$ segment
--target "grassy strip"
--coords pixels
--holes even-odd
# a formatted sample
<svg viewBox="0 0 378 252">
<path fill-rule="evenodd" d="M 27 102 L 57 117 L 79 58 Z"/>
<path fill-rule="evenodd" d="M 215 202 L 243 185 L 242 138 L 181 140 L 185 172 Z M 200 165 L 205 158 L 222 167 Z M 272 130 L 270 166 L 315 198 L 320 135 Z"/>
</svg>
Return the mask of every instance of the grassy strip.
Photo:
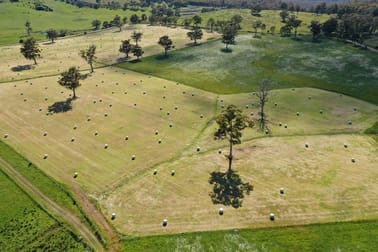
<svg viewBox="0 0 378 252">
<path fill-rule="evenodd" d="M 97 237 L 106 245 L 106 242 L 95 223 L 91 221 L 88 217 L 83 211 L 76 201 L 74 197 L 65 186 L 59 183 L 52 178 L 47 175 L 37 167 L 18 153 L 11 147 L 0 140 L 0 156 L 16 169 L 20 172 L 32 183 L 45 194 L 50 198 L 60 205 L 64 207 L 74 213 L 82 219 L 94 232 Z"/>
<path fill-rule="evenodd" d="M 182 234 L 167 236 L 156 236 L 136 238 L 124 237 L 123 242 L 125 251 L 227 251 L 373 251 L 378 246 L 378 242 L 376 238 L 378 234 L 378 221 L 375 220 L 371 221 L 365 221 L 338 223 L 317 224 L 302 226 L 275 228 L 236 230 L 203 232 Z"/>
<path fill-rule="evenodd" d="M 373 134 L 378 135 L 378 121 L 374 123 L 374 125 L 367 129 L 365 131 L 366 134 Z"/>
</svg>

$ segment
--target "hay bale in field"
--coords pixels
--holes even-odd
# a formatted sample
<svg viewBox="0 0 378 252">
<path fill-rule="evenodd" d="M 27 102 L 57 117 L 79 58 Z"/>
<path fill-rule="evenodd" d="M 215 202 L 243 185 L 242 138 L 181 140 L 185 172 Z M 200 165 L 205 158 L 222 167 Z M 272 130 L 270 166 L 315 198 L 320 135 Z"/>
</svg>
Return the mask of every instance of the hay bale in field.
<svg viewBox="0 0 378 252">
<path fill-rule="evenodd" d="M 175 106 L 174 109 L 177 110 L 178 110 L 178 106 Z"/>
<path fill-rule="evenodd" d="M 280 189 L 280 194 L 284 194 L 284 188 L 282 186 Z"/>
<path fill-rule="evenodd" d="M 348 122 L 348 125 L 352 125 L 352 121 L 350 119 Z"/>
<path fill-rule="evenodd" d="M 74 125 L 73 128 L 75 131 L 77 129 L 77 125 Z"/>
<path fill-rule="evenodd" d="M 202 113 L 200 116 L 201 119 L 204 117 Z"/>
<path fill-rule="evenodd" d="M 153 175 L 157 175 L 158 172 L 156 168 L 155 170 L 154 168 Z"/>
<path fill-rule="evenodd" d="M 48 134 L 46 130 L 43 134 L 43 136 L 47 136 Z"/>
<path fill-rule="evenodd" d="M 166 99 L 166 96 L 161 97 L 164 99 Z"/>
<path fill-rule="evenodd" d="M 128 136 L 125 136 L 125 139 L 126 141 L 130 139 L 129 138 Z"/>
<path fill-rule="evenodd" d="M 200 147 L 199 146 L 196 148 L 197 152 L 200 152 Z"/>
<path fill-rule="evenodd" d="M 155 130 L 155 135 L 158 135 L 159 133 L 159 131 L 157 130 Z"/>
<path fill-rule="evenodd" d="M 348 145 L 346 144 L 344 144 L 344 148 L 348 148 Z"/>
<path fill-rule="evenodd" d="M 350 160 L 354 163 L 357 161 L 355 160 L 357 159 L 353 158 Z"/>
<path fill-rule="evenodd" d="M 112 213 L 111 218 L 111 220 L 115 220 L 116 216 L 116 214 L 114 213 Z"/>
<path fill-rule="evenodd" d="M 194 97 L 195 95 L 196 94 L 192 93 L 191 96 Z"/>
<path fill-rule="evenodd" d="M 160 107 L 159 110 L 162 111 L 163 109 L 164 108 Z"/>
<path fill-rule="evenodd" d="M 113 94 L 116 92 L 112 91 L 112 95 Z"/>
<path fill-rule="evenodd" d="M 357 108 L 355 107 L 352 109 L 355 111 L 357 111 Z"/>
<path fill-rule="evenodd" d="M 112 104 L 109 104 L 110 109 L 112 106 Z"/>
<path fill-rule="evenodd" d="M 174 176 L 175 174 L 175 170 L 171 170 L 171 176 Z"/>
<path fill-rule="evenodd" d="M 110 146 L 108 144 L 104 144 L 104 149 L 106 149 Z"/>
<path fill-rule="evenodd" d="M 6 132 L 4 135 L 4 138 L 8 138 L 9 136 L 8 132 L 7 134 Z"/>
<path fill-rule="evenodd" d="M 107 117 L 108 115 L 108 113 L 105 113 L 104 116 Z"/>
<path fill-rule="evenodd" d="M 162 140 L 160 138 L 158 141 L 158 144 L 161 144 L 162 142 Z"/>
<path fill-rule="evenodd" d="M 270 220 L 273 221 L 275 220 L 275 214 L 274 213 L 270 213 Z"/>
<path fill-rule="evenodd" d="M 164 219 L 162 224 L 164 228 L 165 227 L 168 225 L 168 220 L 166 219 Z"/>
<path fill-rule="evenodd" d="M 267 128 L 265 131 L 266 134 L 269 134 L 269 130 Z"/>
<path fill-rule="evenodd" d="M 167 114 L 168 117 L 170 114 L 169 110 L 166 114 Z"/>
<path fill-rule="evenodd" d="M 135 104 L 134 102 L 134 107 L 137 106 L 136 102 Z"/>
<path fill-rule="evenodd" d="M 223 208 L 219 208 L 219 212 L 218 210 L 219 215 L 223 215 L 224 213 L 224 209 Z"/>
<path fill-rule="evenodd" d="M 248 109 L 249 107 L 249 105 L 245 105 L 245 108 Z"/>
<path fill-rule="evenodd" d="M 279 122 L 279 126 L 282 126 L 282 122 Z"/>
<path fill-rule="evenodd" d="M 218 151 L 218 154 L 222 154 L 222 150 L 220 148 Z"/>
<path fill-rule="evenodd" d="M 318 111 L 321 113 L 319 114 L 323 114 L 323 110 Z"/>
<path fill-rule="evenodd" d="M 101 104 L 103 100 L 101 99 L 99 99 L 99 101 Z"/>
<path fill-rule="evenodd" d="M 99 134 L 98 131 L 95 131 L 94 135 L 97 136 Z"/>
<path fill-rule="evenodd" d="M 48 100 L 48 96 L 47 98 L 46 96 L 44 100 L 47 101 Z"/>
<path fill-rule="evenodd" d="M 296 115 L 299 116 L 301 114 L 298 112 L 296 112 Z"/>
<path fill-rule="evenodd" d="M 75 140 L 75 138 L 73 136 L 71 139 L 71 142 L 74 142 Z"/>
<path fill-rule="evenodd" d="M 93 100 L 93 104 L 96 104 L 97 101 L 95 100 Z"/>
<path fill-rule="evenodd" d="M 308 96 L 308 99 L 311 100 L 313 98 L 310 96 Z"/>
<path fill-rule="evenodd" d="M 124 94 L 127 94 L 129 92 L 125 91 L 124 90 Z"/>
<path fill-rule="evenodd" d="M 39 108 L 39 111 L 42 111 L 42 108 Z"/>
<path fill-rule="evenodd" d="M 23 93 L 20 93 L 21 96 L 23 96 Z"/>
<path fill-rule="evenodd" d="M 251 111 L 250 116 L 253 116 L 254 114 L 254 112 L 252 112 Z"/>
<path fill-rule="evenodd" d="M 45 153 L 43 156 L 43 159 L 47 159 L 48 158 L 48 154 Z"/>
<path fill-rule="evenodd" d="M 73 178 L 77 178 L 78 176 L 78 172 L 75 172 L 73 176 Z"/>
<path fill-rule="evenodd" d="M 24 98 L 23 101 L 26 102 L 27 100 L 27 98 Z"/>
<path fill-rule="evenodd" d="M 171 124 L 170 122 L 169 127 L 172 128 L 173 126 L 172 122 Z"/>
<path fill-rule="evenodd" d="M 308 148 L 309 146 L 309 144 L 307 143 L 305 143 L 305 147 Z"/>
<path fill-rule="evenodd" d="M 166 87 L 164 84 L 163 88 L 165 89 Z"/>
<path fill-rule="evenodd" d="M 135 160 L 136 158 L 136 156 L 134 155 L 132 155 L 131 160 Z"/>
<path fill-rule="evenodd" d="M 276 104 L 275 102 L 274 106 L 278 106 L 277 102 Z"/>
<path fill-rule="evenodd" d="M 146 91 L 143 91 L 142 94 L 145 95 L 146 93 Z"/>
</svg>

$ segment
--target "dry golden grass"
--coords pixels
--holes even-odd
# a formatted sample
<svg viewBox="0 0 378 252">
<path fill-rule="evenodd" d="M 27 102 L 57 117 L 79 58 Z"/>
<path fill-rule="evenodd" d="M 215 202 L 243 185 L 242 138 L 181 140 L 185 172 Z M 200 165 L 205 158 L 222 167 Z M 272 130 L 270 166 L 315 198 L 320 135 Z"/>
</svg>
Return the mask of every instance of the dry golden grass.
<svg viewBox="0 0 378 252">
<path fill-rule="evenodd" d="M 154 54 L 163 53 L 162 47 L 156 43 L 162 35 L 168 35 L 173 41 L 176 48 L 184 48 L 190 41 L 185 34 L 189 31 L 181 28 L 172 28 L 160 26 L 136 25 L 131 26 L 127 26 L 120 32 L 115 29 L 92 33 L 82 36 L 59 39 L 53 44 L 48 41 L 39 44 L 42 50 L 40 59 L 37 59 L 38 65 L 34 66 L 32 61 L 25 59 L 20 52 L 20 45 L 2 46 L 0 52 L 0 81 L 6 81 L 37 77 L 49 75 L 55 75 L 66 70 L 72 66 L 77 66 L 84 70 L 89 68 L 88 64 L 79 56 L 79 51 L 87 48 L 92 44 L 97 45 L 97 62 L 96 66 L 106 65 L 115 63 L 119 60 L 124 60 L 125 55 L 118 51 L 122 40 L 129 39 L 133 31 L 143 32 L 142 40 L 139 43 L 145 52 L 144 56 L 148 56 Z M 26 66 L 31 65 L 32 69 L 21 71 L 12 71 L 12 67 L 22 66 Z M 205 32 L 202 41 L 219 36 L 215 33 L 209 33 Z"/>
</svg>

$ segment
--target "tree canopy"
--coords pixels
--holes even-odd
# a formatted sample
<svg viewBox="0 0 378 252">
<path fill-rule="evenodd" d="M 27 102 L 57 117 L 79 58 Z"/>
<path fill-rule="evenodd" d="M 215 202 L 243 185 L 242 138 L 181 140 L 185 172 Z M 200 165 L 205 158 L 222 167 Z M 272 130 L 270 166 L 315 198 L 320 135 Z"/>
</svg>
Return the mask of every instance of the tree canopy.
<svg viewBox="0 0 378 252">
<path fill-rule="evenodd" d="M 50 30 L 46 31 L 46 37 L 51 40 L 51 43 L 54 43 L 54 41 L 58 36 L 58 32 L 54 29 L 48 29 Z"/>
<path fill-rule="evenodd" d="M 90 65 L 91 71 L 92 72 L 94 72 L 93 67 L 94 60 L 96 59 L 95 52 L 96 54 L 96 46 L 94 45 L 90 45 L 88 49 L 80 51 L 80 56 Z"/>
<path fill-rule="evenodd" d="M 162 46 L 164 49 L 164 55 L 167 56 L 167 52 L 173 47 L 173 43 L 171 39 L 170 40 L 169 36 L 165 35 L 161 37 L 160 38 L 158 42 L 158 44 Z"/>
<path fill-rule="evenodd" d="M 82 76 L 79 71 L 76 67 L 70 67 L 69 70 L 62 73 L 60 78 L 58 81 L 59 84 L 64 87 L 73 91 L 73 97 L 75 100 L 76 96 L 76 91 L 75 93 L 76 88 L 80 87 L 81 86 L 80 81 L 82 78 Z"/>
<path fill-rule="evenodd" d="M 36 42 L 37 41 L 33 38 L 28 38 L 28 39 L 24 41 L 22 46 L 20 50 L 26 59 L 34 60 L 34 64 L 37 64 L 36 58 L 40 57 L 40 54 L 41 50 Z"/>
</svg>

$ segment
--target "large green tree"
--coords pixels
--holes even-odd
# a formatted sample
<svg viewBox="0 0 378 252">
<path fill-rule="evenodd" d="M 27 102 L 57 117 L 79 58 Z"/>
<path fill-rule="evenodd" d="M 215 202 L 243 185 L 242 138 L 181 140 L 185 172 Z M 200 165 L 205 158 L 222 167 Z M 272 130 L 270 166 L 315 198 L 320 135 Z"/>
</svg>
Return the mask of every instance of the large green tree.
<svg viewBox="0 0 378 252">
<path fill-rule="evenodd" d="M 34 60 L 34 64 L 37 64 L 36 58 L 40 57 L 40 54 L 41 50 L 36 42 L 37 41 L 33 38 L 28 38 L 28 39 L 24 41 L 22 46 L 20 50 L 26 59 Z"/>
<path fill-rule="evenodd" d="M 215 21 L 213 18 L 209 18 L 207 22 L 207 26 L 209 30 L 210 28 L 210 32 L 213 32 L 214 26 L 216 22 Z"/>
<path fill-rule="evenodd" d="M 133 46 L 132 51 L 133 55 L 137 57 L 137 60 L 139 60 L 140 56 L 141 58 L 144 53 L 144 51 L 143 51 L 141 46 L 137 45 L 135 46 Z"/>
<path fill-rule="evenodd" d="M 237 30 L 235 26 L 230 23 L 224 26 L 222 30 L 222 44 L 223 42 L 226 46 L 225 50 L 228 51 L 228 45 L 233 44 L 235 44 L 235 38 L 237 34 Z"/>
<path fill-rule="evenodd" d="M 269 81 L 266 79 L 265 79 L 260 82 L 258 93 L 257 91 L 256 94 L 256 95 L 259 100 L 259 105 L 260 109 L 259 114 L 258 112 L 260 118 L 259 118 L 258 122 L 261 130 L 267 130 L 267 124 L 266 126 L 267 121 L 267 117 L 265 111 L 265 106 L 268 101 L 269 91 L 270 87 L 269 85 Z"/>
<path fill-rule="evenodd" d="M 193 28 L 189 33 L 188 31 L 187 36 L 191 39 L 189 40 L 194 40 L 194 44 L 196 45 L 197 44 L 197 40 L 203 39 L 202 38 L 203 34 L 202 30 L 198 27 L 193 27 Z"/>
<path fill-rule="evenodd" d="M 76 67 L 70 67 L 69 70 L 62 73 L 60 78 L 58 81 L 59 84 L 64 87 L 73 91 L 73 96 L 74 100 L 76 98 L 76 94 L 75 90 L 79 87 L 81 86 L 80 81 L 82 78 L 82 76 L 79 71 Z"/>
<path fill-rule="evenodd" d="M 254 123 L 247 116 L 243 115 L 241 110 L 234 105 L 231 104 L 220 114 L 216 118 L 215 120 L 218 125 L 218 129 L 214 134 L 216 140 L 222 140 L 227 139 L 229 143 L 229 153 L 228 158 L 229 162 L 228 171 L 232 170 L 233 150 L 233 144 L 241 144 L 242 130 L 248 127 L 253 127 Z"/>
<path fill-rule="evenodd" d="M 312 34 L 313 41 L 316 41 L 319 36 L 320 36 L 321 30 L 321 25 L 318 21 L 314 20 L 312 21 L 311 22 L 311 23 L 309 27 Z"/>
<path fill-rule="evenodd" d="M 46 37 L 51 40 L 51 43 L 54 43 L 54 41 L 58 36 L 58 32 L 54 29 L 50 29 L 46 31 Z"/>
<path fill-rule="evenodd" d="M 144 33 L 140 32 L 133 31 L 133 35 L 132 33 L 131 37 L 135 42 L 135 46 L 138 46 L 138 42 L 140 42 L 143 34 Z"/>
<path fill-rule="evenodd" d="M 125 53 L 127 59 L 129 57 L 129 53 L 132 51 L 133 47 L 134 46 L 130 43 L 130 39 L 126 40 L 122 41 L 122 42 L 119 49 L 120 52 Z"/>
<path fill-rule="evenodd" d="M 96 47 L 95 45 L 91 45 L 90 47 L 85 50 L 81 50 L 80 53 L 81 58 L 83 58 L 90 66 L 92 74 L 94 72 L 93 65 L 94 61 L 96 58 L 95 54 L 96 52 Z"/>
<path fill-rule="evenodd" d="M 98 30 L 99 29 L 101 25 L 101 21 L 97 19 L 96 19 L 92 21 L 91 24 L 94 28 L 94 30 Z"/>
<path fill-rule="evenodd" d="M 292 15 L 291 15 L 287 21 L 287 25 L 288 25 L 294 29 L 294 37 L 298 36 L 297 35 L 297 30 L 300 25 L 301 25 L 302 21 L 302 20 L 297 19 L 296 16 Z"/>
<path fill-rule="evenodd" d="M 160 36 L 158 43 L 160 45 L 164 48 L 164 55 L 167 56 L 168 51 L 173 47 L 173 43 L 171 39 L 166 35 L 165 35 L 161 37 Z"/>
</svg>

